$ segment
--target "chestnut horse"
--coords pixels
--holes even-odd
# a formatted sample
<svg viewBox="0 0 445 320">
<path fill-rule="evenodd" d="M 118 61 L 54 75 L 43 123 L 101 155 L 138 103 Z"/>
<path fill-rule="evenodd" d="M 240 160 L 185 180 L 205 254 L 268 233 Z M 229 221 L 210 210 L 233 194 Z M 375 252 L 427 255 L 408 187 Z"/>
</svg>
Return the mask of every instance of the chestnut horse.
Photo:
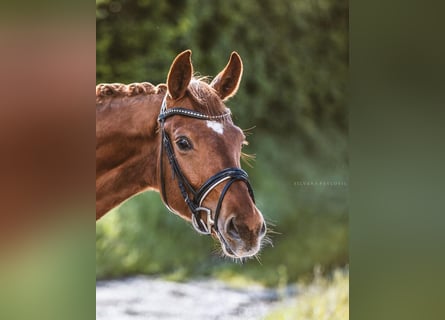
<svg viewBox="0 0 445 320">
<path fill-rule="evenodd" d="M 202 234 L 210 234 L 220 242 L 225 254 L 233 258 L 242 258 L 257 255 L 266 231 L 266 226 L 261 213 L 255 204 L 253 192 L 246 173 L 240 167 L 241 147 L 246 143 L 243 131 L 232 122 L 230 110 L 223 103 L 237 92 L 243 69 L 241 57 L 234 51 L 227 65 L 209 85 L 204 79 L 194 78 L 191 60 L 191 51 L 187 50 L 178 55 L 171 65 L 166 84 L 155 86 L 147 82 L 127 85 L 119 84 L 100 84 L 96 86 L 96 220 L 127 199 L 143 191 L 152 190 L 159 192 L 164 203 L 170 211 L 191 222 L 194 228 Z"/>
</svg>

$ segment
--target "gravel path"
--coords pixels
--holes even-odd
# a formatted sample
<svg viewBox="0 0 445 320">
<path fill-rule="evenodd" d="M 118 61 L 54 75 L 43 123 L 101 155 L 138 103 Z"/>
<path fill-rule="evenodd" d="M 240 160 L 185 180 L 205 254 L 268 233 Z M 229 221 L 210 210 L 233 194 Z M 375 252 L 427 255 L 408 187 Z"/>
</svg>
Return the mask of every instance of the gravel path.
<svg viewBox="0 0 445 320">
<path fill-rule="evenodd" d="M 219 281 L 213 280 L 203 280 L 180 283 L 166 281 L 162 279 L 139 276 L 133 278 L 105 281 L 98 281 L 96 287 L 96 320 L 157 319 L 194 320 L 206 319 L 217 320 L 238 320 L 261 319 L 274 307 L 280 303 L 278 293 L 274 290 L 257 287 L 250 287 L 246 289 L 234 289 Z"/>
</svg>

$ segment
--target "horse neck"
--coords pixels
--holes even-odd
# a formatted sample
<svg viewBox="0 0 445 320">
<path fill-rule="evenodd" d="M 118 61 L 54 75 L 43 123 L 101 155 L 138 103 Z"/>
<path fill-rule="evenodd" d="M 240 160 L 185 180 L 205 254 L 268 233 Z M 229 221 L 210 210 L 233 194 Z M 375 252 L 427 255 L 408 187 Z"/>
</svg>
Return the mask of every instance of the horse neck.
<svg viewBox="0 0 445 320">
<path fill-rule="evenodd" d="M 110 210 L 137 193 L 150 189 L 159 190 L 158 166 L 160 138 L 157 129 L 157 118 L 163 95 L 154 94 L 133 97 L 113 98 L 96 106 L 96 220 Z"/>
</svg>

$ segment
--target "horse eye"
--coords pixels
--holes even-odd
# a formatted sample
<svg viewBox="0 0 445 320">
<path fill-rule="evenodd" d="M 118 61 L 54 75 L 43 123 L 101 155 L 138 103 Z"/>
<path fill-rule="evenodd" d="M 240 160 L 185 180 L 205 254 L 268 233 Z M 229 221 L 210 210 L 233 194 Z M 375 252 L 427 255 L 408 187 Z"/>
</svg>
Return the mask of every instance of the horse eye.
<svg viewBox="0 0 445 320">
<path fill-rule="evenodd" d="M 176 144 L 180 150 L 185 151 L 191 150 L 193 147 L 191 142 L 187 137 L 181 136 L 176 140 Z"/>
</svg>

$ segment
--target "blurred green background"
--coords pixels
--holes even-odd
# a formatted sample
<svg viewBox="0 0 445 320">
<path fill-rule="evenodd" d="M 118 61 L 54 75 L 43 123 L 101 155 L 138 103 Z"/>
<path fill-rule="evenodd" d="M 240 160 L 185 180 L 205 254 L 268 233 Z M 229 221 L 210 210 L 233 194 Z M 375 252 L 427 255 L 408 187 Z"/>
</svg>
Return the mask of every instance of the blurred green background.
<svg viewBox="0 0 445 320">
<path fill-rule="evenodd" d="M 110 212 L 96 224 L 96 275 L 98 279 L 135 274 L 157 274 L 180 280 L 190 276 L 210 275 L 228 279 L 244 279 L 258 281 L 271 286 L 282 285 L 312 275 L 315 266 L 326 272 L 348 264 L 348 129 L 347 106 L 348 50 L 348 2 L 344 0 L 295 1 L 291 0 L 236 1 L 170 0 L 163 1 L 141 0 L 124 1 L 96 0 L 96 83 L 119 82 L 126 83 L 148 81 L 154 84 L 165 82 L 171 62 L 178 53 L 191 48 L 195 71 L 202 75 L 214 76 L 225 66 L 232 51 L 237 51 L 244 61 L 244 75 L 237 95 L 226 104 L 232 109 L 235 122 L 243 129 L 252 128 L 245 151 L 257 155 L 252 168 L 244 164 L 254 188 L 258 206 L 269 223 L 273 245 L 264 248 L 259 257 L 240 264 L 219 256 L 212 239 L 196 234 L 188 224 L 165 210 L 157 193 L 143 193 Z"/>
</svg>

